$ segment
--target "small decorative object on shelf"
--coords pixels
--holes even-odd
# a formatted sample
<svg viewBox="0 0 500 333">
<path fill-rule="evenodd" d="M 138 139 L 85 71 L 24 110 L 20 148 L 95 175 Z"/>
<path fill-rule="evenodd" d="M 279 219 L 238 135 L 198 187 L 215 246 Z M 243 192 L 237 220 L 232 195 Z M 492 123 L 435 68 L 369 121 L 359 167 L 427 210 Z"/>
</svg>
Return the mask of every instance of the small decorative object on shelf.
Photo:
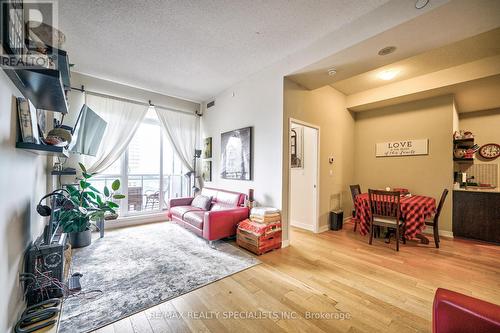
<svg viewBox="0 0 500 333">
<path fill-rule="evenodd" d="M 453 136 L 454 140 L 460 140 L 473 139 L 474 137 L 473 133 L 469 131 L 465 131 L 459 130 L 461 131 L 455 131 Z"/>
<path fill-rule="evenodd" d="M 21 135 L 22 142 L 33 143 L 39 143 L 37 121 L 36 110 L 30 101 L 22 97 L 17 97 L 17 105 L 18 113 Z"/>
<path fill-rule="evenodd" d="M 453 161 L 460 163 L 466 163 L 473 162 L 475 152 L 478 151 L 479 147 L 478 145 L 474 143 L 474 135 L 469 131 L 455 131 L 453 138 L 454 138 L 453 143 Z"/>
<path fill-rule="evenodd" d="M 68 130 L 58 127 L 49 131 L 44 141 L 47 144 L 56 146 L 60 147 L 64 147 L 68 146 L 71 142 L 72 140 L 72 136 L 71 134 Z"/>
<path fill-rule="evenodd" d="M 16 142 L 16 148 L 21 149 L 40 155 L 56 156 L 63 157 L 69 157 L 68 150 L 64 147 L 60 147 L 49 145 L 25 142 Z"/>
</svg>

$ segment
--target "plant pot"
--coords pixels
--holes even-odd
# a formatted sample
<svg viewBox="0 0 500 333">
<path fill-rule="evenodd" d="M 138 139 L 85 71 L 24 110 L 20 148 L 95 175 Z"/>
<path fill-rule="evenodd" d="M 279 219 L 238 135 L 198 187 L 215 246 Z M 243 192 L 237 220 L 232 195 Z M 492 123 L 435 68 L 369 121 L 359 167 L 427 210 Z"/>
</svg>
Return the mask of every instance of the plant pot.
<svg viewBox="0 0 500 333">
<path fill-rule="evenodd" d="M 69 239 L 72 246 L 72 248 L 78 248 L 85 247 L 91 244 L 91 230 L 89 229 L 82 232 L 76 232 L 68 233 Z"/>
</svg>

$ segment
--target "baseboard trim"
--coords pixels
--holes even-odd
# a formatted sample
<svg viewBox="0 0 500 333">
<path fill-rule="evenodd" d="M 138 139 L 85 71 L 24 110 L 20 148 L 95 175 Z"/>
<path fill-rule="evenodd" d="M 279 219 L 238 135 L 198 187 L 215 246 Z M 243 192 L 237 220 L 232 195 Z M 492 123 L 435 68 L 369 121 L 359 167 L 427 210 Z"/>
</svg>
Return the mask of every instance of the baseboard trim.
<svg viewBox="0 0 500 333">
<path fill-rule="evenodd" d="M 282 247 L 280 248 L 284 248 L 289 246 L 290 245 L 290 241 L 288 240 L 283 240 L 282 243 Z"/>
<path fill-rule="evenodd" d="M 296 227 L 307 230 L 313 232 L 315 232 L 314 226 L 302 223 L 295 221 L 291 221 L 290 225 L 294 227 Z"/>
<path fill-rule="evenodd" d="M 324 225 L 320 227 L 318 231 L 318 233 L 321 233 L 329 230 L 329 228 L 330 230 L 329 225 Z"/>
<path fill-rule="evenodd" d="M 453 233 L 454 232 L 444 230 L 440 230 L 439 233 L 440 236 L 451 238 L 454 238 Z M 433 234 L 433 228 L 432 226 L 428 226 L 424 231 L 425 234 Z"/>
<path fill-rule="evenodd" d="M 147 215 L 126 217 L 115 220 L 105 221 L 105 230 L 140 225 L 150 223 L 162 222 L 169 220 L 165 212 L 164 213 L 160 213 Z"/>
</svg>

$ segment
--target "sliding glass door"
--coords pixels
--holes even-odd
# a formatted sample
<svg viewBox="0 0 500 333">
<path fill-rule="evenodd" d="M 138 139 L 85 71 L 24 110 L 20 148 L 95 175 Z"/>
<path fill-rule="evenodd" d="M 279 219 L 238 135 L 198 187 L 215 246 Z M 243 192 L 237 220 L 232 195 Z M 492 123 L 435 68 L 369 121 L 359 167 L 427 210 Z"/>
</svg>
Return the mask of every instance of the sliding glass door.
<svg viewBox="0 0 500 333">
<path fill-rule="evenodd" d="M 137 130 L 126 151 L 117 162 L 105 172 L 95 178 L 97 187 L 110 186 L 113 179 L 120 178 L 122 185 L 122 192 L 128 197 L 121 201 L 120 216 L 131 216 L 159 212 L 167 208 L 168 199 L 189 195 L 189 179 L 184 176 L 187 171 L 183 166 L 167 136 L 162 131 L 155 110 L 151 107 L 145 118 Z"/>
</svg>

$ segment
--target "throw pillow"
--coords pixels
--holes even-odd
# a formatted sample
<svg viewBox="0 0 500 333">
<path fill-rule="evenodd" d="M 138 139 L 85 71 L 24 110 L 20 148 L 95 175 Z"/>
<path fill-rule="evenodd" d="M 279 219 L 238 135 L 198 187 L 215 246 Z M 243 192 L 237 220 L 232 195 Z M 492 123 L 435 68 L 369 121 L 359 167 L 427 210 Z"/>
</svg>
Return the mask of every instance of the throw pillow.
<svg viewBox="0 0 500 333">
<path fill-rule="evenodd" d="M 193 200 L 191 206 L 199 208 L 205 210 L 209 210 L 211 205 L 212 199 L 212 197 L 210 197 L 202 195 L 197 195 Z"/>
</svg>

